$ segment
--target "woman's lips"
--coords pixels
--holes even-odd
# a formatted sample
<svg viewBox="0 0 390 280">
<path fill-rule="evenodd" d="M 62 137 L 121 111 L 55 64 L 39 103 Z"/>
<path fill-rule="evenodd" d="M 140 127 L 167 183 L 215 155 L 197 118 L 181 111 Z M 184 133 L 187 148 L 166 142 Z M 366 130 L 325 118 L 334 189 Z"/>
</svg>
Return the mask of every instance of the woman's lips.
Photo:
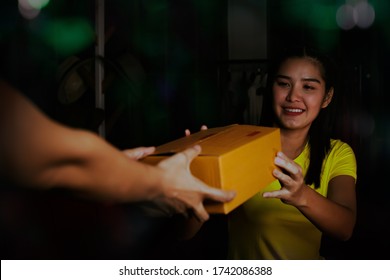
<svg viewBox="0 0 390 280">
<path fill-rule="evenodd" d="M 283 110 L 285 114 L 290 115 L 299 115 L 303 113 L 304 111 L 303 109 L 295 108 L 290 108 L 284 107 Z"/>
</svg>

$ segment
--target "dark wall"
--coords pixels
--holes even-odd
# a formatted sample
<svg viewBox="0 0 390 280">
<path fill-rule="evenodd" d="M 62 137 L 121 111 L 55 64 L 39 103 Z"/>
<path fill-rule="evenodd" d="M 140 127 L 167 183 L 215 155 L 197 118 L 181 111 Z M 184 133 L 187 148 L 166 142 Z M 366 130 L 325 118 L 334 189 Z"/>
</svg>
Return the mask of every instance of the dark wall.
<svg viewBox="0 0 390 280">
<path fill-rule="evenodd" d="M 139 126 L 132 125 L 133 119 L 123 125 L 131 126 L 144 135 L 137 143 L 128 142 L 127 145 L 156 145 L 182 136 L 184 129 L 189 128 L 196 131 L 203 124 L 214 126 L 219 123 L 219 97 L 217 79 L 217 62 L 227 55 L 226 36 L 226 25 L 227 9 L 225 1 L 189 1 L 161 0 L 159 1 L 127 1 L 106 1 L 108 22 L 115 25 L 116 29 L 111 41 L 107 45 L 108 49 L 120 49 L 132 53 L 140 61 L 145 73 L 145 80 L 141 98 L 137 100 L 134 108 L 141 117 Z M 116 132 L 122 140 L 121 145 L 126 145 L 123 141 L 123 126 Z M 114 143 L 119 138 L 114 135 L 112 139 Z M 124 41 L 128 42 L 126 46 L 122 45 Z"/>
</svg>

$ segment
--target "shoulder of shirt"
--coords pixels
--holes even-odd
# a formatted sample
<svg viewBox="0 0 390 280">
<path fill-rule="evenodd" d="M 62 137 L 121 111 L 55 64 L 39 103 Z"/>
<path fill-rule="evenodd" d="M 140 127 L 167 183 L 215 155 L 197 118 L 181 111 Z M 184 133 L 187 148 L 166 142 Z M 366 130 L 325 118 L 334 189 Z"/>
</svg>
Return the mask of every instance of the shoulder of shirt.
<svg viewBox="0 0 390 280">
<path fill-rule="evenodd" d="M 354 153 L 352 148 L 348 143 L 341 141 L 343 140 L 337 139 L 331 139 L 330 142 L 330 149 L 329 153 L 334 152 L 340 151 L 340 152 L 344 151 L 348 151 L 349 152 Z"/>
<path fill-rule="evenodd" d="M 349 146 L 349 144 L 339 139 L 330 139 L 330 144 L 331 148 L 335 147 L 339 147 L 344 145 Z"/>
<path fill-rule="evenodd" d="M 339 139 L 332 139 L 334 138 L 330 139 L 331 146 L 336 145 L 337 145 L 348 144 L 343 141 Z"/>
</svg>

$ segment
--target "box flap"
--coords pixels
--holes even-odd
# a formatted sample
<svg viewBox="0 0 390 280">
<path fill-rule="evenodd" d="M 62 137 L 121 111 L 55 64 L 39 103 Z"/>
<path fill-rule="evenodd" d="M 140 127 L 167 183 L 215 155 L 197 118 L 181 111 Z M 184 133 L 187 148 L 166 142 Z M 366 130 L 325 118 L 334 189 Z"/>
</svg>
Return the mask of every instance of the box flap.
<svg viewBox="0 0 390 280">
<path fill-rule="evenodd" d="M 206 130 L 202 130 L 191 134 L 191 135 L 183 137 L 156 147 L 156 152 L 155 150 L 154 155 L 160 155 L 173 154 L 184 150 L 195 145 L 200 144 L 209 138 L 226 130 L 235 125 L 231 125 L 229 126 L 211 128 Z M 205 152 L 203 150 L 202 154 Z"/>
<path fill-rule="evenodd" d="M 240 147 L 245 144 L 274 131 L 275 131 L 275 128 L 250 125 L 240 125 L 234 124 L 228 126 L 212 128 L 210 129 L 199 131 L 188 136 L 180 138 L 157 147 L 154 155 L 162 155 L 173 154 L 184 150 L 197 144 L 202 147 L 202 151 L 200 155 L 221 155 Z"/>
</svg>

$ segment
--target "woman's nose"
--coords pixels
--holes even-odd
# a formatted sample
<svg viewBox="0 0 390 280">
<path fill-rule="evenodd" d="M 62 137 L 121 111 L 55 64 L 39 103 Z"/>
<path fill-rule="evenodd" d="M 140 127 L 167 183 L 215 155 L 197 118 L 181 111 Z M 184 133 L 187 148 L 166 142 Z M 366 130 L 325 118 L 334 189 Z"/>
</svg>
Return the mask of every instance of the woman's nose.
<svg viewBox="0 0 390 280">
<path fill-rule="evenodd" d="M 291 87 L 286 98 L 287 100 L 291 102 L 298 101 L 300 100 L 301 96 L 300 90 L 295 86 Z"/>
</svg>

